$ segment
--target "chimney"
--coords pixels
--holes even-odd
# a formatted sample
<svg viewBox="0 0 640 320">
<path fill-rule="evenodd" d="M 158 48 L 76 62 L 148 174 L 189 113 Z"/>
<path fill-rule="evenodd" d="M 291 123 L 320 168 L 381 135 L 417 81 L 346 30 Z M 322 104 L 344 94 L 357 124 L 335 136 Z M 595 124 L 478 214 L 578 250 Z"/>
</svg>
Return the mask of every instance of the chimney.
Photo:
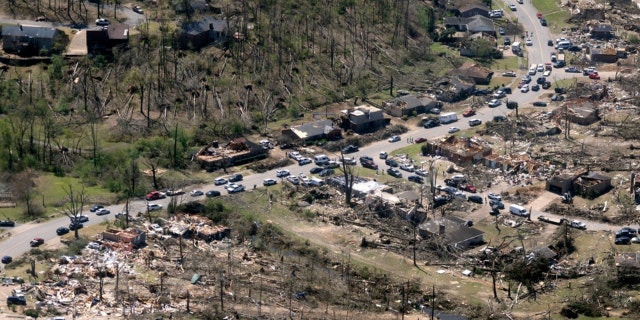
<svg viewBox="0 0 640 320">
<path fill-rule="evenodd" d="M 209 23 L 209 29 L 212 30 L 214 29 L 213 24 L 214 23 Z"/>
<path fill-rule="evenodd" d="M 445 232 L 445 226 L 441 224 L 439 226 L 439 235 L 443 235 Z"/>
</svg>

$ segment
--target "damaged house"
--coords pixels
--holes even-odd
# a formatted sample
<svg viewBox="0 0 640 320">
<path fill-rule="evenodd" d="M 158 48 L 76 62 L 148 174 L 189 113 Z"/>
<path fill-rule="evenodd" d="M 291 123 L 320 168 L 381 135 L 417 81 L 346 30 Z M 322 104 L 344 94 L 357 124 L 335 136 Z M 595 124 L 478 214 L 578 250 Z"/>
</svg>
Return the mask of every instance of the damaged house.
<svg viewBox="0 0 640 320">
<path fill-rule="evenodd" d="M 491 147 L 483 141 L 473 138 L 463 138 L 455 136 L 450 136 L 437 140 L 430 140 L 425 143 L 423 147 L 423 152 L 426 154 L 438 155 L 448 157 L 449 160 L 457 164 L 466 163 L 474 163 L 480 161 L 484 158 L 492 153 Z"/>
<path fill-rule="evenodd" d="M 472 95 L 475 90 L 475 84 L 467 80 L 461 79 L 461 77 L 457 75 L 450 75 L 439 80 L 437 84 L 437 90 L 436 99 L 440 101 L 449 102 L 455 102 L 463 100 Z"/>
<path fill-rule="evenodd" d="M 326 120 L 320 120 L 296 126 L 293 126 L 286 129 L 282 130 L 282 135 L 288 138 L 291 142 L 301 144 L 310 141 L 323 140 L 321 139 L 332 140 L 339 140 L 342 136 L 342 129 L 334 124 L 333 120 L 328 119 Z"/>
<path fill-rule="evenodd" d="M 135 249 L 140 248 L 146 245 L 146 232 L 136 228 L 129 228 L 125 230 L 106 229 L 101 235 L 102 240 L 105 240 L 105 244 L 110 247 L 109 242 L 114 243 L 118 243 L 123 244 L 127 246 L 131 249 Z"/>
<path fill-rule="evenodd" d="M 600 117 L 598 107 L 593 100 L 585 98 L 579 98 L 566 101 L 561 107 L 553 111 L 554 113 L 554 117 L 564 118 L 566 117 L 570 122 L 581 125 L 590 125 L 600 120 Z"/>
<path fill-rule="evenodd" d="M 612 186 L 610 177 L 585 169 L 581 169 L 573 173 L 566 171 L 554 175 L 546 180 L 546 190 L 562 194 L 569 192 L 573 195 L 579 195 L 588 198 L 595 198 L 609 191 Z"/>
<path fill-rule="evenodd" d="M 471 247 L 483 244 L 484 242 L 483 238 L 484 232 L 481 231 L 470 226 L 468 221 L 455 217 L 445 217 L 427 221 L 418 226 L 418 232 L 421 237 L 426 239 L 431 238 L 441 238 L 450 249 L 461 250 L 465 250 Z"/>
<path fill-rule="evenodd" d="M 384 117 L 384 113 L 381 109 L 367 105 L 361 105 L 349 110 L 342 110 L 341 115 L 343 128 L 361 134 L 375 131 L 385 126 L 390 123 L 390 119 Z"/>
<path fill-rule="evenodd" d="M 469 79 L 478 85 L 488 85 L 490 82 L 494 72 L 482 66 L 472 62 L 466 62 L 460 67 L 455 71 L 461 76 Z"/>
<path fill-rule="evenodd" d="M 244 138 L 237 138 L 232 140 L 227 144 L 221 146 L 217 140 L 199 150 L 196 155 L 197 160 L 203 168 L 210 169 L 225 168 L 265 158 L 268 151 L 260 146 Z"/>
</svg>

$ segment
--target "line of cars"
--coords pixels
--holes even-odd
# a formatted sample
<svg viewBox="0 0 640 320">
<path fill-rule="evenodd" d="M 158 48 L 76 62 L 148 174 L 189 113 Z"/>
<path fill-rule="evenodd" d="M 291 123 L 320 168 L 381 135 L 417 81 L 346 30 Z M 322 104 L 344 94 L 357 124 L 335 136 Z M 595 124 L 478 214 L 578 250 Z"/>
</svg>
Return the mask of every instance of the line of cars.
<svg viewBox="0 0 640 320">
<path fill-rule="evenodd" d="M 633 243 L 640 243 L 640 237 L 638 237 L 638 230 L 635 229 L 630 227 L 623 227 L 615 232 L 614 244 L 619 245 L 627 245 Z"/>
</svg>

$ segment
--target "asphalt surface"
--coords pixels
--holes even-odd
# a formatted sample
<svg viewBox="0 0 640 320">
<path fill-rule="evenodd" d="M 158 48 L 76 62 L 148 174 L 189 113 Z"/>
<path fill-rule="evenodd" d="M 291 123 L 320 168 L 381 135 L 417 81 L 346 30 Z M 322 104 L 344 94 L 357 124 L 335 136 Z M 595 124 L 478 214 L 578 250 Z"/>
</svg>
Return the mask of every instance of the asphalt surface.
<svg viewBox="0 0 640 320">
<path fill-rule="evenodd" d="M 359 152 L 347 155 L 351 157 L 370 156 L 375 159 L 382 169 L 388 168 L 378 157 L 380 151 L 389 152 L 409 145 L 407 138 L 411 137 L 415 139 L 419 137 L 434 138 L 448 135 L 448 127 L 455 126 L 463 130 L 469 128 L 468 120 L 472 118 L 480 119 L 484 122 L 492 120 L 495 115 L 507 115 L 512 111 L 507 109 L 503 102 L 499 107 L 493 108 L 485 106 L 477 110 L 477 114 L 469 118 L 464 118 L 459 114 L 457 122 L 428 129 L 422 128 L 410 128 L 410 132 L 402 135 L 400 142 L 378 141 L 361 148 Z M 13 228 L 9 228 L 10 236 L 0 243 L 0 251 L 3 255 L 18 256 L 30 250 L 29 241 L 35 237 L 40 237 L 48 241 L 58 236 L 54 233 L 58 227 L 68 227 L 70 220 L 66 217 L 61 217 L 44 222 L 19 225 Z M 536 11 L 528 0 L 522 5 L 517 4 L 519 10 L 507 14 L 514 14 L 527 30 L 534 30 L 534 46 L 526 47 L 530 59 L 540 63 L 548 62 L 552 48 L 546 45 L 547 40 L 552 38 L 548 28 L 541 26 L 536 16 Z M 262 183 L 265 178 L 275 178 L 280 184 L 282 179 L 276 178 L 275 169 L 264 173 L 245 176 L 242 182 L 248 192 L 255 186 L 262 188 Z M 179 202 L 205 198 L 204 196 L 196 197 L 189 196 L 189 191 L 196 189 L 204 191 L 218 190 L 224 195 L 228 194 L 223 186 L 214 186 L 213 181 L 218 175 L 211 175 L 210 184 L 199 186 L 194 186 L 190 189 L 184 189 L 187 193 L 179 197 Z M 123 204 L 107 206 L 111 214 L 97 217 L 94 213 L 88 212 L 88 208 L 94 204 L 87 204 L 85 214 L 90 217 L 90 221 L 83 224 L 87 226 L 97 224 L 108 219 L 113 219 L 116 212 L 124 211 Z M 512 95 L 508 95 L 508 99 L 518 101 L 521 105 L 538 100 L 541 93 L 551 93 L 550 89 L 537 92 L 522 93 L 518 90 L 514 90 Z M 131 201 L 129 211 L 134 215 L 139 212 L 145 213 L 148 202 L 142 199 Z M 119 11 L 134 25 L 140 22 L 143 16 L 133 12 L 130 8 L 120 7 Z M 611 230 L 618 227 L 591 221 L 584 221 L 587 225 L 589 230 Z M 309 169 L 315 165 L 311 164 L 305 166 L 291 165 L 286 168 L 294 175 L 302 173 L 309 175 Z M 553 74 L 563 78 L 576 76 L 581 78 L 582 74 L 566 74 L 560 69 L 554 69 Z M 167 198 L 151 202 L 161 204 L 165 209 L 171 199 Z M 38 22 L 28 21 L 33 24 L 56 26 L 49 22 Z M 543 213 L 533 210 L 532 219 Z M 519 70 L 519 76 L 513 80 L 518 81 L 525 71 Z M 339 154 L 326 154 L 331 158 L 339 158 Z M 6 19 L 0 19 L 0 23 L 7 23 Z M 545 216 L 558 217 L 544 212 Z M 9 20 L 14 24 L 21 20 Z"/>
<path fill-rule="evenodd" d="M 17 24 L 33 26 L 52 27 L 67 27 L 77 29 L 83 29 L 96 27 L 95 20 L 99 17 L 90 18 L 89 24 L 86 26 L 79 26 L 66 23 L 42 21 L 43 22 L 37 22 L 33 20 L 13 19 L 5 15 L 5 16 L 0 17 L 0 24 Z M 122 22 L 132 27 L 139 25 L 145 22 L 146 18 L 145 14 L 139 14 L 134 12 L 131 8 L 119 5 L 116 11 L 119 19 L 123 20 Z M 103 5 L 105 15 L 102 17 L 109 19 L 112 23 L 116 20 L 113 18 L 113 5 Z M 85 6 L 91 6 L 95 8 L 97 6 L 95 3 L 85 2 Z"/>
</svg>

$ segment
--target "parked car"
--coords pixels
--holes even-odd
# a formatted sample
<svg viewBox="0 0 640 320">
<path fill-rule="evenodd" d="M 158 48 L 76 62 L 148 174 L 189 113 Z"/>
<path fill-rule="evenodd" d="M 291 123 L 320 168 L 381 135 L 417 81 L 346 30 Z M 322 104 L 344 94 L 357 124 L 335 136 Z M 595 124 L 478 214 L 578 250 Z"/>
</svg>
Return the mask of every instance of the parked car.
<svg viewBox="0 0 640 320">
<path fill-rule="evenodd" d="M 209 190 L 211 191 L 207 191 L 205 194 L 206 197 L 214 197 L 221 196 L 221 192 L 216 190 Z"/>
<path fill-rule="evenodd" d="M 0 227 L 13 227 L 15 226 L 15 222 L 10 220 L 3 220 L 1 221 L 0 222 Z"/>
<path fill-rule="evenodd" d="M 469 117 L 475 115 L 476 113 L 473 109 L 469 109 L 467 110 L 463 113 L 463 117 Z"/>
<path fill-rule="evenodd" d="M 448 129 L 448 133 L 454 133 L 459 131 L 461 130 L 457 127 L 451 127 Z"/>
<path fill-rule="evenodd" d="M 299 166 L 301 166 L 312 163 L 312 160 L 308 158 L 301 158 L 298 162 Z"/>
<path fill-rule="evenodd" d="M 401 178 L 402 177 L 402 173 L 396 168 L 389 168 L 388 170 L 387 168 L 387 173 L 392 176 L 397 178 Z"/>
<path fill-rule="evenodd" d="M 413 165 L 406 163 L 404 163 L 399 166 L 400 169 L 409 172 L 413 172 L 415 169 Z"/>
<path fill-rule="evenodd" d="M 526 46 L 533 46 L 533 40 L 531 38 L 527 38 L 525 42 Z"/>
<path fill-rule="evenodd" d="M 521 92 L 523 93 L 527 93 L 529 90 L 529 86 L 528 84 L 524 84 L 520 89 Z"/>
<path fill-rule="evenodd" d="M 169 196 L 176 196 L 185 194 L 185 191 L 181 189 L 173 190 L 174 189 L 170 189 L 166 191 L 166 195 Z"/>
<path fill-rule="evenodd" d="M 491 207 L 495 207 L 499 209 L 504 209 L 505 207 L 502 201 L 493 199 L 490 199 L 489 204 Z"/>
<path fill-rule="evenodd" d="M 500 27 L 499 30 L 499 34 L 501 35 L 505 35 L 506 33 L 504 28 L 502 27 Z"/>
<path fill-rule="evenodd" d="M 414 172 L 415 174 L 420 176 L 424 177 L 429 173 L 426 170 L 422 169 L 416 169 Z"/>
<path fill-rule="evenodd" d="M 382 159 L 387 159 L 388 155 L 388 153 L 384 151 L 381 151 L 379 154 L 379 158 Z"/>
<path fill-rule="evenodd" d="M 467 185 L 462 186 L 462 189 L 468 192 L 475 193 L 477 192 L 477 188 L 474 186 L 470 184 L 465 184 Z"/>
<path fill-rule="evenodd" d="M 110 214 L 110 210 L 103 208 L 96 211 L 96 215 L 100 216 Z"/>
<path fill-rule="evenodd" d="M 109 20 L 104 18 L 100 18 L 95 20 L 96 25 L 101 26 L 108 26 L 109 24 Z"/>
<path fill-rule="evenodd" d="M 95 204 L 97 205 L 93 205 L 89 210 L 91 212 L 95 212 L 99 210 L 100 209 L 104 208 L 104 206 L 99 204 Z"/>
<path fill-rule="evenodd" d="M 196 197 L 204 195 L 204 192 L 200 190 L 199 190 L 195 189 L 197 190 L 193 190 L 190 192 L 190 196 L 192 197 Z"/>
<path fill-rule="evenodd" d="M 367 168 L 371 169 L 376 170 L 378 169 L 378 165 L 376 164 L 372 161 L 364 161 L 360 164 L 365 168 Z"/>
<path fill-rule="evenodd" d="M 56 229 L 56 234 L 59 235 L 63 235 L 69 233 L 69 228 L 64 227 L 60 227 Z"/>
<path fill-rule="evenodd" d="M 289 176 L 288 178 L 287 176 L 287 181 L 288 181 L 293 184 L 295 185 L 299 185 L 300 183 L 300 181 L 298 177 L 294 176 Z"/>
<path fill-rule="evenodd" d="M 551 39 L 550 38 L 547 42 L 547 45 L 550 46 L 554 46 L 553 40 Z"/>
<path fill-rule="evenodd" d="M 276 177 L 277 177 L 281 178 L 286 177 L 290 175 L 290 171 L 286 169 L 276 170 Z"/>
<path fill-rule="evenodd" d="M 566 69 L 565 67 L 565 72 L 570 73 L 580 73 L 580 70 L 578 68 L 574 67 L 567 67 Z"/>
<path fill-rule="evenodd" d="M 165 198 L 167 196 L 163 193 L 158 191 L 150 191 L 145 197 L 146 200 L 149 201 L 157 200 Z"/>
<path fill-rule="evenodd" d="M 508 101 L 506 105 L 507 109 L 512 109 L 510 110 L 518 108 L 518 102 L 514 101 Z"/>
<path fill-rule="evenodd" d="M 617 245 L 626 245 L 630 244 L 631 240 L 631 238 L 629 237 L 616 237 L 614 241 L 614 244 Z"/>
<path fill-rule="evenodd" d="M 481 124 L 482 122 L 481 120 L 477 119 L 472 119 L 470 120 L 469 121 L 469 125 L 472 126 L 476 126 Z"/>
<path fill-rule="evenodd" d="M 547 103 L 542 101 L 535 101 L 537 102 L 533 102 L 533 106 L 540 107 L 546 107 L 547 105 Z"/>
<path fill-rule="evenodd" d="M 491 107 L 497 107 L 501 105 L 501 100 L 495 99 L 493 99 L 489 101 L 488 104 Z"/>
<path fill-rule="evenodd" d="M 321 172 L 321 171 L 325 169 L 321 167 L 314 167 L 310 169 L 310 173 L 313 174 L 317 174 Z"/>
<path fill-rule="evenodd" d="M 551 86 L 551 82 L 547 81 L 543 83 L 542 86 L 543 89 L 549 89 Z"/>
<path fill-rule="evenodd" d="M 31 247 L 35 247 L 39 246 L 44 243 L 44 240 L 45 239 L 37 237 L 39 238 L 35 238 L 29 242 Z"/>
<path fill-rule="evenodd" d="M 433 108 L 428 111 L 432 114 L 440 114 L 441 110 L 440 108 Z"/>
<path fill-rule="evenodd" d="M 162 210 L 163 206 L 159 204 L 148 204 L 147 209 L 148 207 L 148 211 L 157 211 Z"/>
<path fill-rule="evenodd" d="M 599 75 L 596 73 L 590 73 L 589 76 L 590 79 L 599 80 L 601 79 Z"/>
<path fill-rule="evenodd" d="M 266 178 L 268 179 L 264 179 L 263 184 L 265 186 L 269 186 L 278 184 L 276 180 L 271 178 Z"/>
<path fill-rule="evenodd" d="M 483 198 L 481 196 L 477 195 L 469 195 L 467 198 L 468 201 L 480 204 L 484 203 L 483 202 Z"/>
<path fill-rule="evenodd" d="M 357 146 L 353 145 L 348 145 L 342 148 L 342 153 L 351 153 L 358 152 L 359 150 L 359 148 Z"/>
<path fill-rule="evenodd" d="M 432 128 L 438 126 L 439 124 L 439 123 L 433 120 L 428 120 L 428 121 L 424 123 L 423 127 L 429 129 L 427 128 Z"/>
<path fill-rule="evenodd" d="M 228 180 L 230 182 L 235 182 L 242 181 L 243 179 L 243 175 L 241 174 L 234 174 L 230 176 Z"/>
<path fill-rule="evenodd" d="M 329 176 L 334 174 L 334 170 L 330 168 L 326 168 L 328 169 L 325 169 L 319 173 L 319 176 L 324 177 Z"/>
<path fill-rule="evenodd" d="M 489 193 L 488 195 L 487 193 L 487 198 L 491 200 L 500 201 L 502 201 L 502 199 L 500 195 L 495 193 Z"/>
<path fill-rule="evenodd" d="M 551 99 L 551 101 L 562 101 L 564 100 L 564 96 L 563 95 L 555 94 L 554 94 Z"/>
<path fill-rule="evenodd" d="M 237 193 L 245 191 L 245 187 L 243 185 L 231 184 L 226 188 L 229 194 Z"/>
<path fill-rule="evenodd" d="M 421 137 L 414 140 L 415 143 L 420 143 L 427 142 L 427 139 L 423 137 Z"/>
<path fill-rule="evenodd" d="M 76 216 L 73 216 L 70 218 L 72 222 L 77 222 L 82 223 L 87 222 L 89 221 L 89 217 L 85 215 L 80 215 Z"/>
<path fill-rule="evenodd" d="M 532 87 L 531 85 L 531 90 L 534 91 L 539 91 L 540 89 L 540 85 L 536 84 L 535 83 Z"/>
<path fill-rule="evenodd" d="M 394 160 L 392 159 L 386 159 L 385 162 L 385 164 L 390 166 L 393 167 L 398 167 L 398 163 Z"/>
<path fill-rule="evenodd" d="M 227 179 L 221 177 L 214 179 L 214 185 L 223 185 L 228 183 Z"/>
<path fill-rule="evenodd" d="M 81 223 L 71 223 L 69 226 L 69 230 L 73 231 L 78 230 L 83 228 L 83 224 Z"/>
<path fill-rule="evenodd" d="M 510 4 L 509 6 L 510 10 L 515 11 L 517 10 L 517 8 L 515 4 Z"/>
<path fill-rule="evenodd" d="M 547 79 L 543 76 L 540 76 L 542 77 L 538 77 L 536 80 L 536 83 L 539 84 L 543 84 L 546 80 Z"/>
<path fill-rule="evenodd" d="M 501 115 L 497 115 L 493 117 L 493 121 L 496 122 L 500 122 L 505 121 L 508 119 L 505 116 Z"/>
<path fill-rule="evenodd" d="M 397 142 L 401 140 L 400 136 L 395 135 L 391 137 L 387 140 L 390 142 Z"/>
<path fill-rule="evenodd" d="M 422 177 L 415 175 L 411 175 L 407 177 L 408 180 L 417 183 L 422 184 L 424 183 L 424 179 Z"/>
<path fill-rule="evenodd" d="M 136 5 L 132 7 L 132 10 L 136 13 L 140 14 L 144 14 L 143 10 L 140 7 Z"/>
<path fill-rule="evenodd" d="M 508 71 L 501 74 L 505 77 L 515 77 L 518 75 L 513 71 Z"/>
<path fill-rule="evenodd" d="M 532 81 L 532 77 L 529 75 L 527 74 L 522 77 L 522 81 L 523 81 L 528 84 L 529 83 Z"/>
</svg>

